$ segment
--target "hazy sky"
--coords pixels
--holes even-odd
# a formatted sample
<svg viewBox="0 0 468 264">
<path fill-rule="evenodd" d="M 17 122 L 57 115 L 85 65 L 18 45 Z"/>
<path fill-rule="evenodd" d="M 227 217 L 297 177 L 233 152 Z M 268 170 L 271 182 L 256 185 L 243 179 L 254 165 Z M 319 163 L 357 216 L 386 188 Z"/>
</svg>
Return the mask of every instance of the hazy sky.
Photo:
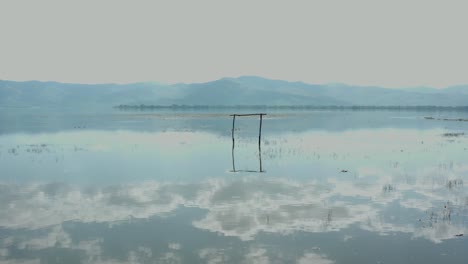
<svg viewBox="0 0 468 264">
<path fill-rule="evenodd" d="M 189 1 L 104 1 L 100 0 L 84 1 L 37 1 L 1 0 L 0 5 L 0 79 L 21 80 L 49 80 L 86 83 L 154 81 L 167 82 L 202 82 L 227 76 L 256 75 L 272 78 L 313 83 L 339 82 L 353 84 L 395 87 L 422 85 L 440 87 L 457 84 L 468 84 L 468 1 L 397 0 L 387 1 L 370 0 L 336 1 L 254 1 L 193 0 Z"/>
</svg>

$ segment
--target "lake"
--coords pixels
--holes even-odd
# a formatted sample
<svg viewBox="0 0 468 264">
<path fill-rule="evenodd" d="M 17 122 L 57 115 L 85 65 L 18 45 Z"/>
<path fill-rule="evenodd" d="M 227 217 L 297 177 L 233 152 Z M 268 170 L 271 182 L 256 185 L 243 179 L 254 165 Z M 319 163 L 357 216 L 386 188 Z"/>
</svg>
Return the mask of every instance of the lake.
<svg viewBox="0 0 468 264">
<path fill-rule="evenodd" d="M 0 112 L 0 263 L 327 263 L 468 263 L 468 121 L 468 112 L 380 111 L 266 111 L 262 125 L 261 150 L 258 145 L 259 117 L 236 117 L 233 142 L 231 111 L 109 111 L 100 113 L 35 109 L 4 109 Z"/>
</svg>

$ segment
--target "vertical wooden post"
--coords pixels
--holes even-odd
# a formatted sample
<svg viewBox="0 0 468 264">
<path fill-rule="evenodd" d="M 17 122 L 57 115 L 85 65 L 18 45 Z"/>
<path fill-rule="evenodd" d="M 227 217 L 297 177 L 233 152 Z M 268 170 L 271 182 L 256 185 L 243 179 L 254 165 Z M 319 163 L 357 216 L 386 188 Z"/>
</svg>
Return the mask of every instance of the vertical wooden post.
<svg viewBox="0 0 468 264">
<path fill-rule="evenodd" d="M 233 143 L 232 147 L 234 150 L 234 137 L 235 121 L 236 115 L 233 115 L 232 130 L 232 143 Z"/>
<path fill-rule="evenodd" d="M 260 172 L 262 172 L 262 167 L 261 150 L 261 139 L 262 123 L 262 119 L 263 115 L 261 114 L 260 113 L 260 118 L 259 135 L 258 147 L 259 151 L 259 158 Z"/>
<path fill-rule="evenodd" d="M 260 114 L 260 119 L 259 134 L 259 138 L 258 143 L 260 149 L 261 139 L 262 123 L 262 116 L 264 115 Z"/>
<path fill-rule="evenodd" d="M 262 165 L 261 149 L 261 148 L 259 145 L 259 160 L 260 170 L 258 171 L 263 172 Z"/>
<path fill-rule="evenodd" d="M 234 138 L 235 121 L 235 117 L 237 116 L 233 115 L 232 132 L 232 160 L 233 172 L 237 171 L 235 169 L 234 152 L 235 143 Z"/>
<path fill-rule="evenodd" d="M 236 172 L 235 167 L 235 163 L 234 152 L 234 148 L 233 146 L 231 154 L 232 158 L 232 165 L 233 169 L 232 172 Z"/>
</svg>

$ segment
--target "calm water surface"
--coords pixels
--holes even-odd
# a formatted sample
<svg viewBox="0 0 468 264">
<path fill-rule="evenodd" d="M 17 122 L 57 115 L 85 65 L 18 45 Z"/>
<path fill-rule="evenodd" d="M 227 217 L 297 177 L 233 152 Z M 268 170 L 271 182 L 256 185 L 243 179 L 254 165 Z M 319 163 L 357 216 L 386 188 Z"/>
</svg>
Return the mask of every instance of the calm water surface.
<svg viewBox="0 0 468 264">
<path fill-rule="evenodd" d="M 445 112 L 353 111 L 270 112 L 263 120 L 261 150 L 258 149 L 258 118 L 236 118 L 235 145 L 233 150 L 231 134 L 232 121 L 226 112 L 112 112 L 100 114 L 88 113 L 58 113 L 11 110 L 0 113 L 0 263 L 328 263 L 467 263 L 468 259 L 468 122 L 436 119 L 466 118 L 468 113 Z"/>
</svg>

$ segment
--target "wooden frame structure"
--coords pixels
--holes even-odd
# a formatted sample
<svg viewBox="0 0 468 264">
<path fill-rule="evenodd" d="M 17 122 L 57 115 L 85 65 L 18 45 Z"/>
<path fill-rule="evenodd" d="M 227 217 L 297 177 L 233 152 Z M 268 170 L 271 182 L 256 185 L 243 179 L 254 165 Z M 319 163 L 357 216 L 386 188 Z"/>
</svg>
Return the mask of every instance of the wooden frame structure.
<svg viewBox="0 0 468 264">
<path fill-rule="evenodd" d="M 262 167 L 261 150 L 261 142 L 262 124 L 263 116 L 267 114 L 265 113 L 254 113 L 250 114 L 230 114 L 232 115 L 229 115 L 233 117 L 232 124 L 232 132 L 231 130 L 232 138 L 232 164 L 233 168 L 232 172 L 258 172 L 262 173 L 265 172 Z M 259 160 L 259 171 L 247 170 L 236 170 L 235 167 L 235 160 L 234 155 L 235 141 L 234 136 L 235 124 L 236 116 L 242 117 L 249 116 L 258 116 L 260 117 L 259 122 L 259 131 L 258 140 Z"/>
</svg>

